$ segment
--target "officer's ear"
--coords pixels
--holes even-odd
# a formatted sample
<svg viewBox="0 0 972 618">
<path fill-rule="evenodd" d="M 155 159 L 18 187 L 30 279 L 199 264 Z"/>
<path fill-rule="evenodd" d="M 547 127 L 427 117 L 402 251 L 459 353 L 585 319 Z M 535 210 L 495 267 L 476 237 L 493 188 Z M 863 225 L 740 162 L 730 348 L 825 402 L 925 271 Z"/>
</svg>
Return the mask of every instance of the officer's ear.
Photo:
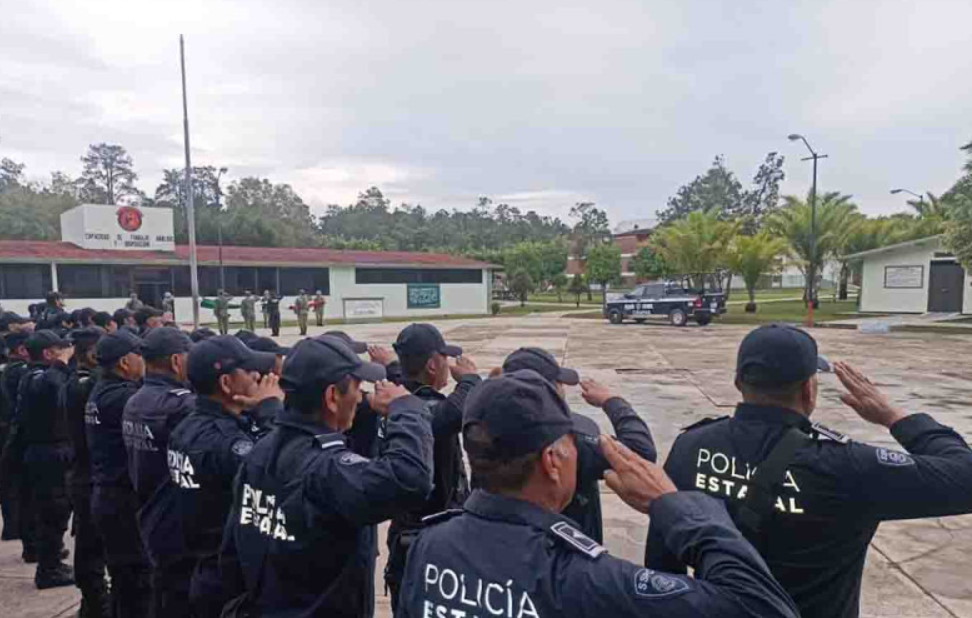
<svg viewBox="0 0 972 618">
<path fill-rule="evenodd" d="M 801 396 L 802 402 L 806 415 L 809 415 L 815 410 L 818 391 L 818 377 L 815 375 L 803 383 L 801 387 Z"/>
</svg>

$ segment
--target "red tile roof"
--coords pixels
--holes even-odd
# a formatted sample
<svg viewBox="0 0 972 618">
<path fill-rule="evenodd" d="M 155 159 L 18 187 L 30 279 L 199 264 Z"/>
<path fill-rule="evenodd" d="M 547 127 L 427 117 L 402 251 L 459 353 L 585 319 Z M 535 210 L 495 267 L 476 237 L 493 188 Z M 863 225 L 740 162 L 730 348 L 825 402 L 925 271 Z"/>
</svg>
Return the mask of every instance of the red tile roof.
<svg viewBox="0 0 972 618">
<path fill-rule="evenodd" d="M 222 250 L 224 264 L 313 266 L 329 264 L 407 266 L 482 268 L 495 267 L 488 263 L 454 255 L 416 252 L 394 252 L 350 251 L 320 248 L 295 248 L 224 246 Z M 189 263 L 189 247 L 184 245 L 177 246 L 175 253 L 154 251 L 87 250 L 65 242 L 33 241 L 0 241 L 0 262 L 46 262 L 55 261 L 135 263 L 142 262 L 167 263 Z M 218 264 L 218 246 L 197 246 L 197 259 L 200 264 Z"/>
</svg>

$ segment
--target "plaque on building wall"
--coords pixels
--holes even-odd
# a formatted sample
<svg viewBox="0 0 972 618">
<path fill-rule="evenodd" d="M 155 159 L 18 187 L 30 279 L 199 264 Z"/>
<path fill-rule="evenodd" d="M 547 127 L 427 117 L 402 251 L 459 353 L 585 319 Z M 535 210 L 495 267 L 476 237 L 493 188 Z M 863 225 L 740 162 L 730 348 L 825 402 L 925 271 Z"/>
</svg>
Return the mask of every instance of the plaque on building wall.
<svg viewBox="0 0 972 618">
<path fill-rule="evenodd" d="M 924 266 L 916 265 L 910 265 L 906 266 L 886 266 L 884 287 L 892 289 L 919 289 L 923 288 Z"/>
<path fill-rule="evenodd" d="M 348 320 L 379 319 L 383 318 L 383 299 L 379 298 L 343 298 L 344 312 L 344 318 Z"/>
<path fill-rule="evenodd" d="M 440 308 L 441 301 L 440 284 L 408 284 L 407 291 L 407 308 L 412 309 L 417 309 Z"/>
</svg>

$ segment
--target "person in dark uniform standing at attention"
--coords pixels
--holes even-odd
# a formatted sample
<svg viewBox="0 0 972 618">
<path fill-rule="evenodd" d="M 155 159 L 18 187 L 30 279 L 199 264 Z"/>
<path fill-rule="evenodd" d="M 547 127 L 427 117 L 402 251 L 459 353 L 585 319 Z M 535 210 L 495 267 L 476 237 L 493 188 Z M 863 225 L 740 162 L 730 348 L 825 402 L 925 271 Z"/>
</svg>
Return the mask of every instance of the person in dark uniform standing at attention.
<svg viewBox="0 0 972 618">
<path fill-rule="evenodd" d="M 423 503 L 432 488 L 432 436 L 429 416 L 424 403 L 401 386 L 382 381 L 386 377 L 384 366 L 364 362 L 338 338 L 324 336 L 299 342 L 288 357 L 281 383 L 286 393 L 286 410 L 279 415 L 275 429 L 255 446 L 243 464 L 236 482 L 234 507 L 228 519 L 220 563 L 226 579 L 242 584 L 262 616 L 337 616 L 369 618 L 374 614 L 376 539 L 375 524 Z M 389 418 L 383 454 L 373 460 L 351 450 L 343 433 L 349 429 L 363 395 L 361 382 L 377 383 L 370 405 Z"/>
<path fill-rule="evenodd" d="M 34 527 L 31 522 L 32 518 L 30 491 L 24 480 L 23 455 L 24 448 L 19 417 L 19 383 L 29 369 L 30 357 L 25 344 L 31 334 L 29 330 L 10 331 L 4 336 L 8 349 L 8 359 L 0 379 L 0 390 L 9 413 L 9 423 L 0 466 L 0 488 L 4 519 L 3 540 L 21 540 L 23 545 L 23 559 L 36 560 L 36 548 L 34 544 Z"/>
<path fill-rule="evenodd" d="M 906 452 L 858 443 L 809 420 L 817 404 L 818 370 L 828 370 L 829 364 L 819 356 L 816 342 L 805 331 L 786 325 L 767 325 L 750 332 L 739 346 L 735 382 L 744 399 L 731 418 L 703 421 L 687 429 L 674 443 L 665 467 L 679 488 L 696 488 L 722 499 L 734 521 L 760 551 L 771 571 L 798 604 L 803 618 L 852 618 L 859 615 L 862 573 L 869 544 L 881 521 L 954 515 L 972 512 L 972 450 L 958 434 L 924 414 L 909 414 L 893 406 L 871 381 L 849 366 L 838 362 L 833 369 L 848 392 L 840 398 L 866 421 L 887 427 Z M 648 568 L 681 568 L 678 558 L 670 553 L 652 522 L 647 549 Z"/>
<path fill-rule="evenodd" d="M 74 347 L 75 369 L 61 394 L 60 405 L 67 420 L 74 456 L 69 476 L 68 492 L 73 510 L 72 526 L 75 539 L 74 554 L 74 572 L 76 584 L 82 596 L 78 618 L 99 618 L 111 616 L 110 600 L 105 577 L 106 568 L 104 542 L 95 525 L 90 510 L 91 490 L 90 459 L 85 432 L 85 407 L 90 394 L 97 380 L 96 373 L 97 365 L 95 349 L 98 340 L 107 333 L 97 325 L 72 332 L 71 337 Z"/>
<path fill-rule="evenodd" d="M 31 358 L 30 369 L 20 383 L 19 403 L 21 428 L 23 432 L 25 479 L 32 493 L 33 521 L 38 564 L 35 576 L 35 585 L 39 590 L 75 584 L 73 569 L 61 561 L 64 548 L 63 538 L 71 513 L 70 503 L 67 495 L 67 473 L 73 456 L 67 419 L 59 405 L 60 394 L 72 373 L 68 365 L 73 354 L 72 344 L 49 330 L 39 330 L 32 335 L 25 344 Z"/>
<path fill-rule="evenodd" d="M 152 566 L 152 616 L 189 616 L 189 583 L 195 563 L 184 555 L 177 533 L 173 533 L 172 514 L 165 509 L 175 489 L 171 484 L 167 458 L 168 439 L 173 429 L 188 416 L 195 406 L 195 396 L 189 387 L 187 379 L 188 353 L 193 343 L 187 334 L 174 327 L 155 328 L 145 336 L 142 352 L 145 363 L 145 378 L 140 389 L 129 399 L 124 409 L 123 424 L 125 444 L 128 456 L 128 471 L 137 497 L 141 538 Z"/>
<path fill-rule="evenodd" d="M 195 616 L 218 616 L 233 593 L 224 588 L 219 572 L 218 557 L 225 522 L 233 501 L 233 480 L 241 463 L 249 454 L 262 433 L 244 411 L 255 407 L 253 416 L 257 418 L 271 417 L 281 410 L 284 395 L 279 386 L 279 377 L 271 373 L 276 361 L 275 355 L 249 350 L 236 336 L 227 335 L 209 338 L 194 345 L 189 354 L 187 368 L 188 378 L 197 395 L 195 409 L 170 434 L 168 448 L 169 472 L 176 488 L 175 497 L 187 556 L 197 563 L 191 579 L 190 604 Z"/>
<path fill-rule="evenodd" d="M 144 360 L 141 356 L 143 341 L 125 328 L 101 338 L 96 347 L 96 357 L 103 373 L 91 393 L 85 411 L 86 433 L 92 468 L 92 515 L 105 543 L 107 565 L 111 580 L 113 613 L 116 618 L 145 617 L 148 611 L 150 590 L 148 561 L 143 551 L 136 520 L 139 504 L 128 473 L 127 456 L 123 434 L 123 412 L 128 400 L 137 392 L 144 374 Z"/>
<path fill-rule="evenodd" d="M 561 512 L 573 499 L 578 466 L 574 418 L 553 385 L 534 371 L 523 370 L 487 380 L 469 395 L 463 425 L 463 438 L 474 478 L 482 482 L 460 510 L 432 517 L 412 548 L 401 593 L 399 618 L 465 615 L 515 617 L 618 618 L 654 616 L 673 618 L 797 618 L 799 612 L 755 551 L 734 526 L 720 502 L 698 492 L 679 492 L 661 469 L 605 435 L 598 440 L 611 470 L 604 474 L 608 485 L 630 506 L 647 515 L 664 533 L 664 544 L 696 569 L 693 578 L 656 571 L 611 556 L 605 548 L 579 531 Z"/>
<path fill-rule="evenodd" d="M 269 314 L 268 302 L 271 297 L 270 290 L 265 290 L 261 298 L 261 310 L 263 317 L 263 325 L 264 329 L 269 328 L 269 324 L 268 320 Z"/>
<path fill-rule="evenodd" d="M 266 306 L 267 308 L 265 313 L 268 317 L 269 323 L 269 328 L 271 329 L 273 338 L 279 336 L 281 323 L 280 306 L 281 298 L 275 294 L 271 294 L 265 297 Z"/>
<path fill-rule="evenodd" d="M 503 373 L 509 373 L 523 369 L 530 369 L 538 373 L 554 385 L 561 397 L 566 398 L 566 387 L 581 384 L 583 398 L 587 403 L 603 410 L 611 422 L 618 440 L 638 455 L 654 463 L 657 458 L 657 453 L 649 427 L 624 399 L 614 394 L 602 384 L 592 380 L 581 381 L 579 374 L 575 370 L 561 366 L 549 352 L 535 347 L 519 348 L 507 357 L 502 366 Z M 578 524 L 583 533 L 599 543 L 603 542 L 603 529 L 599 482 L 609 468 L 598 447 L 599 427 L 590 417 L 571 412 L 576 425 L 584 429 L 576 442 L 578 452 L 577 487 L 574 498 L 562 513 Z"/>
<path fill-rule="evenodd" d="M 412 324 L 401 331 L 394 346 L 402 368 L 405 388 L 425 402 L 431 414 L 434 440 L 434 489 L 428 501 L 419 508 L 394 518 L 388 532 L 389 557 L 384 573 L 394 611 L 409 546 L 422 525 L 422 517 L 441 511 L 461 507 L 469 492 L 469 484 L 464 465 L 459 435 L 461 431 L 463 408 L 469 392 L 482 381 L 475 364 L 470 358 L 462 356 L 462 347 L 447 344 L 436 327 L 429 324 Z M 450 373 L 458 385 L 448 397 L 439 392 L 448 385 Z M 450 364 L 449 358 L 456 358 L 455 364 Z"/>
</svg>

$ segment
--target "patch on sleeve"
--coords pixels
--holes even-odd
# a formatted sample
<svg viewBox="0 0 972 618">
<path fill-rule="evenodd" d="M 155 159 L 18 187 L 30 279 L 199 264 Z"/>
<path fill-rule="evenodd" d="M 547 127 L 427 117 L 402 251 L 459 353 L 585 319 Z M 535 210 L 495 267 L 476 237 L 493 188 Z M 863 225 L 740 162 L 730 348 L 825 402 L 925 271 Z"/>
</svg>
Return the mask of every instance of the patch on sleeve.
<svg viewBox="0 0 972 618">
<path fill-rule="evenodd" d="M 554 524 L 550 529 L 553 534 L 560 538 L 579 551 L 591 558 L 596 558 L 608 550 L 566 522 L 561 521 Z"/>
<path fill-rule="evenodd" d="M 877 448 L 875 451 L 879 464 L 887 466 L 900 467 L 910 466 L 915 464 L 914 459 L 908 454 L 890 450 L 883 448 Z"/>
<path fill-rule="evenodd" d="M 635 572 L 634 579 L 634 591 L 636 595 L 651 598 L 663 598 L 677 595 L 689 591 L 690 585 L 682 578 L 657 572 L 652 570 L 643 568 Z"/>
<path fill-rule="evenodd" d="M 178 388 L 168 391 L 173 395 L 180 397 L 192 394 L 192 390 L 181 388 Z"/>
<path fill-rule="evenodd" d="M 232 444 L 231 449 L 234 454 L 238 456 L 245 456 L 249 454 L 255 444 L 251 441 L 247 440 L 240 440 Z"/>
<path fill-rule="evenodd" d="M 353 465 L 369 461 L 369 459 L 358 454 L 353 452 L 345 452 L 339 459 L 339 463 L 343 465 Z"/>
<path fill-rule="evenodd" d="M 817 422 L 812 424 L 812 430 L 816 433 L 818 437 L 821 437 L 838 442 L 842 444 L 846 444 L 850 442 L 850 438 L 847 436 L 822 424 Z"/>
</svg>

